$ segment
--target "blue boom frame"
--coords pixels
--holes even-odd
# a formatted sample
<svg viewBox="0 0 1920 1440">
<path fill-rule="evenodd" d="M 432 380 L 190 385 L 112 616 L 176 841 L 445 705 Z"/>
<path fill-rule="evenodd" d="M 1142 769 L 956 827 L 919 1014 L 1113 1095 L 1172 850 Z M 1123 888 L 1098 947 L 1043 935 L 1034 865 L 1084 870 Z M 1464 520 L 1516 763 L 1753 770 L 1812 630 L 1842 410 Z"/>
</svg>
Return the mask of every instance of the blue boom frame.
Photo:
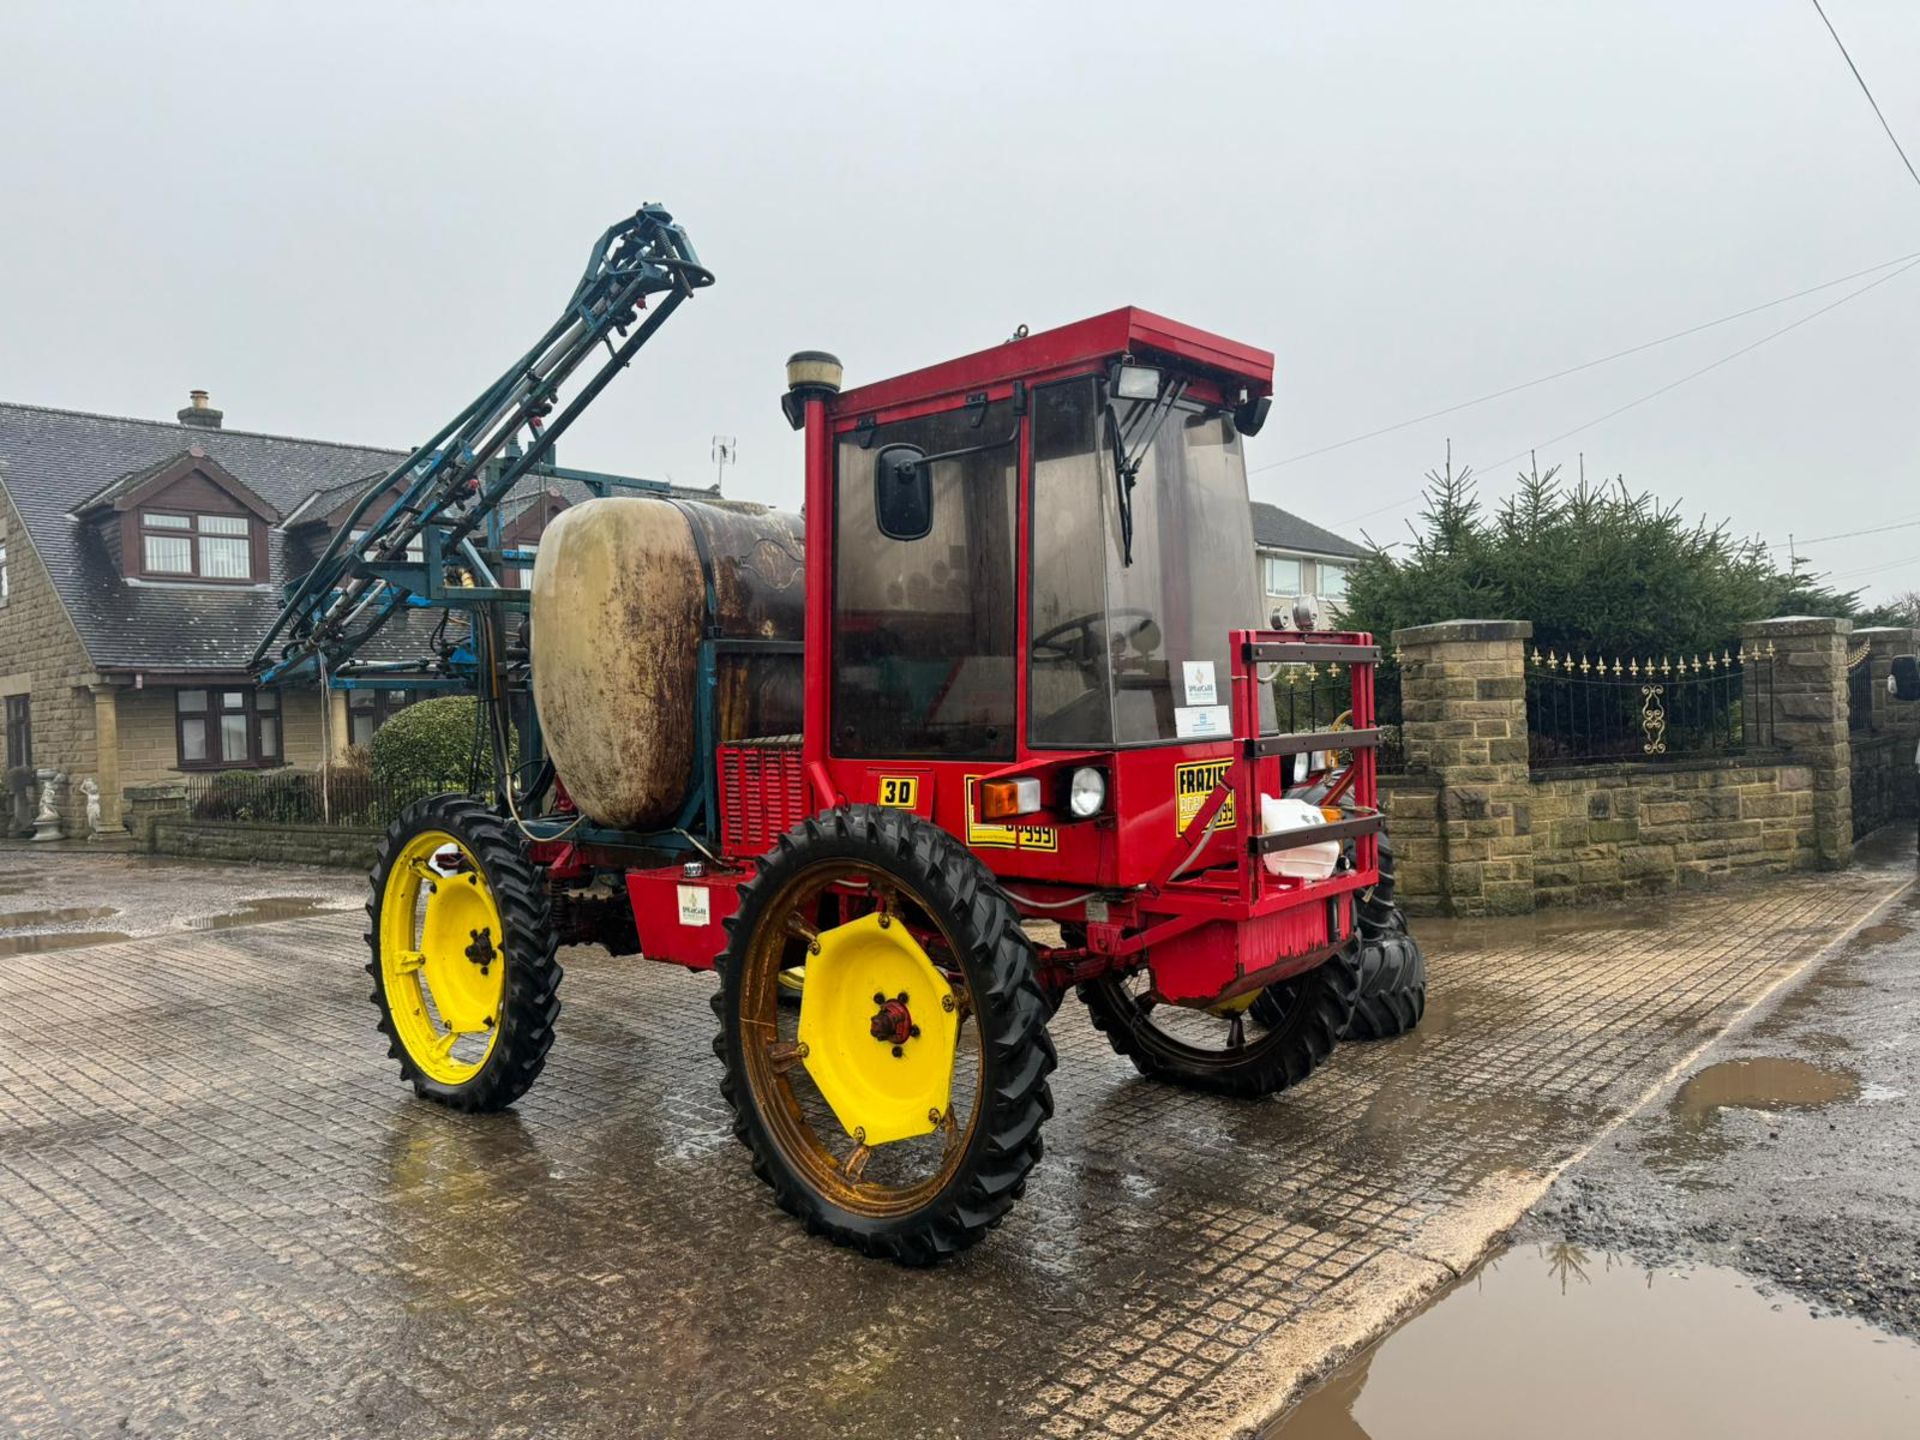
<svg viewBox="0 0 1920 1440">
<path fill-rule="evenodd" d="M 662 482 L 563 468 L 551 462 L 557 440 L 687 298 L 714 281 L 667 210 L 650 203 L 601 234 L 566 309 L 536 344 L 432 438 L 367 487 L 313 568 L 288 587 L 280 614 L 251 656 L 250 667 L 262 685 L 309 678 L 330 688 L 477 693 L 491 709 L 496 734 L 501 735 L 509 687 L 501 655 L 504 617 L 528 609 L 529 591 L 501 582 L 507 567 L 534 557 L 503 544 L 500 508 L 520 479 L 546 477 L 577 480 L 599 497 L 617 490 L 670 491 Z M 716 642 L 708 639 L 700 648 L 695 718 L 701 764 L 685 808 L 670 831 L 655 835 L 603 832 L 566 819 L 536 818 L 522 822 L 535 839 L 565 834 L 586 842 L 685 850 L 717 832 L 710 738 L 715 732 Z M 361 653 L 399 611 L 410 608 L 468 612 L 467 642 L 415 660 L 374 660 Z M 607 354 L 564 408 L 558 408 L 561 388 L 600 346 Z M 504 797 L 512 794 L 503 745 L 495 745 L 494 784 Z M 389 492 L 398 492 L 355 540 L 353 533 Z M 536 801 L 545 782 L 537 780 L 524 800 Z M 709 578 L 708 614 L 716 604 Z M 406 552 L 418 540 L 420 559 Z"/>
</svg>

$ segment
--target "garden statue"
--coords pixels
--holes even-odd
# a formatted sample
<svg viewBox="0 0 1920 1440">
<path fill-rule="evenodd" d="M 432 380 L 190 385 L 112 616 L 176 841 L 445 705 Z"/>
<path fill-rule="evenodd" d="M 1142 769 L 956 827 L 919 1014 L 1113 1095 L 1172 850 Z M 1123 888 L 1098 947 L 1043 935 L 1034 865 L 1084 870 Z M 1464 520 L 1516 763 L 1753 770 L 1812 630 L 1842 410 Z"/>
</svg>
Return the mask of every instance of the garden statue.
<svg viewBox="0 0 1920 1440">
<path fill-rule="evenodd" d="M 43 767 L 38 773 L 41 784 L 38 814 L 35 818 L 33 839 L 37 842 L 61 839 L 61 819 L 58 808 L 59 795 L 68 778 L 64 771 Z"/>
</svg>

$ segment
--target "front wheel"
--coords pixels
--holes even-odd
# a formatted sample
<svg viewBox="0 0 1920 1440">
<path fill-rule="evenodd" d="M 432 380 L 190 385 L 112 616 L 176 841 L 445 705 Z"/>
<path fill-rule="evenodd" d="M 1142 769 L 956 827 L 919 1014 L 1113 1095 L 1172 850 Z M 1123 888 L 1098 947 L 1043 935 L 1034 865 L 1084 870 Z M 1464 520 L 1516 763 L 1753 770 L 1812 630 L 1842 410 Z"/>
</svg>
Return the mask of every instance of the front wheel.
<svg viewBox="0 0 1920 1440">
<path fill-rule="evenodd" d="M 402 1075 L 424 1097 L 466 1112 L 503 1110 L 526 1092 L 542 1069 L 553 1040 L 561 968 L 555 960 L 556 941 L 541 875 L 506 822 L 470 796 L 444 793 L 410 805 L 388 829 L 378 849 L 368 906 L 372 1000 Z"/>
<path fill-rule="evenodd" d="M 854 805 L 811 817 L 784 835 L 741 890 L 713 1004 L 721 1026 L 713 1047 L 724 1065 L 722 1092 L 734 1112 L 734 1129 L 781 1206 L 836 1242 L 897 1262 L 929 1265 L 977 1242 L 1009 1210 L 1042 1152 L 1041 1129 L 1052 1109 L 1047 1077 L 1056 1063 L 1030 943 L 991 874 L 949 834 L 900 810 Z M 800 962 L 806 967 L 798 1005 L 782 1004 L 783 978 Z"/>
<path fill-rule="evenodd" d="M 1304 1082 L 1330 1054 L 1352 1016 L 1358 989 L 1358 946 L 1349 943 L 1313 969 L 1227 1003 L 1204 1009 L 1162 1003 L 1153 992 L 1149 972 L 1143 969 L 1123 975 L 1108 973 L 1078 987 L 1095 1028 L 1144 1075 L 1197 1090 L 1243 1097 L 1265 1096 Z"/>
</svg>

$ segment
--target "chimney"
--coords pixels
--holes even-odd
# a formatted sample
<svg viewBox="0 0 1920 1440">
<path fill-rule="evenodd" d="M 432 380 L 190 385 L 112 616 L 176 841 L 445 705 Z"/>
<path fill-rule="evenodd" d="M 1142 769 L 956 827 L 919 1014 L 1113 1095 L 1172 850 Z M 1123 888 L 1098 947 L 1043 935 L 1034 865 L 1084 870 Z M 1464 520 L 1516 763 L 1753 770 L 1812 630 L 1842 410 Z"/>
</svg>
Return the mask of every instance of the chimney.
<svg viewBox="0 0 1920 1440">
<path fill-rule="evenodd" d="M 177 420 L 181 425 L 206 429 L 218 429 L 222 427 L 223 412 L 210 406 L 208 391 L 195 389 L 190 392 L 190 406 L 177 412 Z"/>
</svg>

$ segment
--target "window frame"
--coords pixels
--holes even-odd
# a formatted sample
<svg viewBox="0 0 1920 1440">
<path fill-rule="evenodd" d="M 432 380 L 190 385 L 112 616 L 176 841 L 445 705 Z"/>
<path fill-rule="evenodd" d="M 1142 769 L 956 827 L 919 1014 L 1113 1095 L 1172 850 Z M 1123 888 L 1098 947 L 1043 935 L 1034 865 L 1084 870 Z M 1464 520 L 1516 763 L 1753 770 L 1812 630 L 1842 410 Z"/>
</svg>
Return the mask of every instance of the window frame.
<svg viewBox="0 0 1920 1440">
<path fill-rule="evenodd" d="M 4 536 L 0 534 L 0 608 L 4 608 L 9 604 L 11 592 L 8 543 Z"/>
<path fill-rule="evenodd" d="M 349 746 L 357 746 L 362 743 L 354 738 L 355 722 L 363 715 L 371 714 L 373 722 L 365 743 L 370 746 L 373 738 L 383 726 L 406 708 L 425 697 L 420 691 L 409 689 L 392 690 L 386 689 L 357 688 L 347 691 L 347 737 Z M 395 696 L 405 697 L 396 702 Z M 361 697 L 366 697 L 365 703 L 361 703 Z"/>
<path fill-rule="evenodd" d="M 31 699 L 29 692 L 5 696 L 0 711 L 4 718 L 4 757 L 8 771 L 18 766 L 33 768 L 32 745 Z"/>
<path fill-rule="evenodd" d="M 1263 597 L 1293 599 L 1305 592 L 1305 560 L 1300 557 L 1268 552 L 1260 553 L 1261 570 L 1261 588 Z M 1293 588 L 1280 590 L 1272 589 L 1269 582 L 1269 567 L 1277 565 L 1290 565 L 1294 566 L 1295 582 Z"/>
<path fill-rule="evenodd" d="M 1351 568 L 1344 563 L 1333 561 L 1321 561 L 1317 563 L 1316 585 L 1315 594 L 1325 600 L 1344 601 L 1347 597 L 1351 574 Z M 1327 585 L 1327 577 L 1329 570 L 1340 576 L 1340 586 L 1337 591 L 1329 589 Z"/>
<path fill-rule="evenodd" d="M 133 545 L 127 572 L 135 578 L 163 582 L 245 586 L 262 584 L 264 524 L 258 516 L 244 509 L 224 510 L 172 506 L 162 503 L 139 506 L 133 515 L 132 534 Z M 205 574 L 202 541 L 207 540 L 244 541 L 248 573 L 242 577 Z M 149 537 L 183 539 L 188 543 L 190 568 L 184 571 L 154 569 L 149 566 L 146 546 Z M 245 534 L 221 534 L 201 530 L 201 519 L 239 520 L 245 523 Z M 149 515 L 184 517 L 190 522 L 185 528 L 149 525 Z"/>
<path fill-rule="evenodd" d="M 280 768 L 286 764 L 285 691 L 211 682 L 200 685 L 182 685 L 173 689 L 176 744 L 176 768 L 182 771 L 209 771 Z M 236 715 L 244 718 L 247 756 L 241 759 L 227 759 L 220 720 Z M 198 720 L 205 726 L 203 743 L 206 759 L 186 758 L 184 735 L 189 720 Z M 200 693 L 207 699 L 200 711 L 183 710 L 181 700 L 187 693 Z M 262 743 L 261 720 L 272 720 L 276 739 L 271 752 Z M 243 701 L 238 707 L 225 706 L 224 696 L 238 693 Z M 262 695 L 271 697 L 271 704 L 261 705 Z"/>
</svg>

